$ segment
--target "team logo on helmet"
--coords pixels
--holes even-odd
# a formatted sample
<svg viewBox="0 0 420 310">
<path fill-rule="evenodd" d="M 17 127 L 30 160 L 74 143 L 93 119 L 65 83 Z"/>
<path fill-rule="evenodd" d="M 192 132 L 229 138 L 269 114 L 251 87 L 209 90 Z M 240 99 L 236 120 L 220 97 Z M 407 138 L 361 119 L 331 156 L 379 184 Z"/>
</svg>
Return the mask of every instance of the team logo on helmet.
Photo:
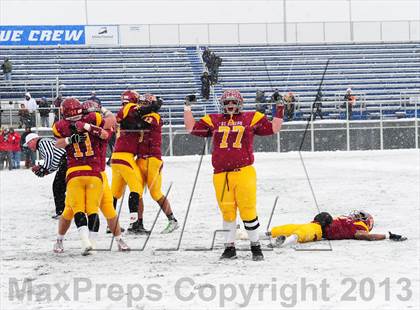
<svg viewBox="0 0 420 310">
<path fill-rule="evenodd" d="M 243 107 L 243 98 L 241 94 L 238 90 L 226 90 L 222 95 L 219 100 L 219 103 L 223 112 L 223 113 L 233 115 L 233 114 L 237 114 L 241 112 Z"/>
<path fill-rule="evenodd" d="M 132 90 L 125 90 L 121 95 L 121 100 L 122 104 L 131 103 L 135 103 L 137 104 L 140 97 L 140 96 L 136 91 Z"/>
<path fill-rule="evenodd" d="M 63 101 L 60 108 L 63 118 L 67 120 L 76 121 L 81 119 L 83 111 L 82 106 L 79 100 L 75 98 L 70 97 L 63 100 Z"/>
</svg>

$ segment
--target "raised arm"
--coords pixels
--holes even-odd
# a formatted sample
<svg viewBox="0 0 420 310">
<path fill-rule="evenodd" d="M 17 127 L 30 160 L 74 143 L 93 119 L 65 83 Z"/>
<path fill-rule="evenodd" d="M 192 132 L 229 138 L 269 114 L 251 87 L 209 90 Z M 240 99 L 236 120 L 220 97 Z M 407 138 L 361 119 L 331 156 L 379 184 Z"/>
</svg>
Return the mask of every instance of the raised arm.
<svg viewBox="0 0 420 310">
<path fill-rule="evenodd" d="M 194 126 L 196 122 L 193 116 L 191 109 L 191 105 L 196 102 L 195 96 L 194 95 L 190 95 L 185 98 L 184 111 L 184 123 L 186 130 L 190 133 L 192 133 Z"/>
<path fill-rule="evenodd" d="M 279 103 L 277 104 L 276 105 L 276 111 L 272 121 L 272 127 L 273 133 L 275 133 L 279 132 L 282 126 L 284 115 L 284 108 L 285 108 L 283 103 Z"/>
</svg>

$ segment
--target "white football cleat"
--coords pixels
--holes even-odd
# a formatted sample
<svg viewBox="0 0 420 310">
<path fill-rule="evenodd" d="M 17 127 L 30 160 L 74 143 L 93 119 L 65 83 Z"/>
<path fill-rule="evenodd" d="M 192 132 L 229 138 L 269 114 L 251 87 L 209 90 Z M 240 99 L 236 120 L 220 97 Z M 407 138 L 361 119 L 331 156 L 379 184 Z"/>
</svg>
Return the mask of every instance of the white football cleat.
<svg viewBox="0 0 420 310">
<path fill-rule="evenodd" d="M 177 221 L 173 220 L 169 220 L 169 221 L 166 227 L 161 233 L 162 234 L 168 234 L 172 232 L 178 228 L 178 226 L 179 226 Z"/>
<path fill-rule="evenodd" d="M 63 240 L 59 240 L 57 239 L 55 244 L 54 245 L 53 249 L 54 253 L 63 253 L 64 251 Z"/>
</svg>

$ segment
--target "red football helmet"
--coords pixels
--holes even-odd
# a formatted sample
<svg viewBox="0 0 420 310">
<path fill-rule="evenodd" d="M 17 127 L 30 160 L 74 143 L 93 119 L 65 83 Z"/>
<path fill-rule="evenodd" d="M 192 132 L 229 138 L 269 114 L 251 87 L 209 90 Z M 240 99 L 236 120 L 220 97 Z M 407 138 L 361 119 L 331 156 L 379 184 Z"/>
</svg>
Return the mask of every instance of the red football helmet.
<svg viewBox="0 0 420 310">
<path fill-rule="evenodd" d="M 356 210 L 352 212 L 351 212 L 349 216 L 351 218 L 354 220 L 359 220 L 365 223 L 369 229 L 370 232 L 373 229 L 374 225 L 374 221 L 373 216 L 366 212 L 361 210 Z"/>
<path fill-rule="evenodd" d="M 157 101 L 157 100 L 156 96 L 155 96 L 150 93 L 145 93 L 145 94 L 140 96 L 139 101 L 139 103 L 146 106 L 152 104 L 152 103 Z"/>
<path fill-rule="evenodd" d="M 86 100 L 82 105 L 83 113 L 86 114 L 90 113 L 91 112 L 99 112 L 101 111 L 101 107 L 100 104 L 95 101 L 91 100 Z"/>
<path fill-rule="evenodd" d="M 237 114 L 241 112 L 243 107 L 243 98 L 241 94 L 238 90 L 225 90 L 221 97 L 220 96 L 219 102 L 223 113 L 232 115 L 233 114 Z"/>
<path fill-rule="evenodd" d="M 125 90 L 121 95 L 121 100 L 122 104 L 130 103 L 134 103 L 137 104 L 140 97 L 140 96 L 137 91 L 131 90 Z"/>
<path fill-rule="evenodd" d="M 79 100 L 75 98 L 71 97 L 64 99 L 62 103 L 60 108 L 63 118 L 67 120 L 76 121 L 81 119 L 82 115 L 82 106 Z"/>
</svg>

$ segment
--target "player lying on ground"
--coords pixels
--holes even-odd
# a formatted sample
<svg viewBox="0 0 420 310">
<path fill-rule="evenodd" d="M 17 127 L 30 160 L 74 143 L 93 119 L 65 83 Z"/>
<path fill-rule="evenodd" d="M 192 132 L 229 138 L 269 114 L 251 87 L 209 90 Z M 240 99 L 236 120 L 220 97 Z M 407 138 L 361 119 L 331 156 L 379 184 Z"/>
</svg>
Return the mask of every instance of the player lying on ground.
<svg viewBox="0 0 420 310">
<path fill-rule="evenodd" d="M 354 211 L 351 214 L 334 218 L 327 212 L 322 212 L 316 215 L 314 219 L 311 223 L 301 224 L 289 224 L 273 227 L 270 231 L 265 233 L 266 238 L 274 238 L 272 245 L 277 247 L 294 245 L 297 243 L 301 243 L 317 241 L 324 239 L 331 240 L 341 240 L 348 239 L 373 241 L 386 239 L 386 234 L 371 234 L 374 224 L 374 219 L 370 214 L 364 211 Z M 400 235 L 393 234 L 389 231 L 389 239 L 395 241 L 405 241 L 407 238 Z"/>
<path fill-rule="evenodd" d="M 113 199 L 112 194 L 105 171 L 105 167 L 103 164 L 101 175 L 103 179 L 103 183 L 104 187 L 100 205 L 100 209 L 107 220 L 108 228 L 114 234 L 119 251 L 128 251 L 130 249 L 121 237 L 122 228 L 121 230 L 118 220 L 117 214 L 113 206 Z M 108 139 L 101 140 L 101 149 L 100 154 L 101 158 L 100 162 L 105 164 L 106 151 L 108 140 L 111 137 L 113 129 L 115 125 L 115 117 L 111 112 L 102 107 L 95 101 L 85 101 L 82 106 L 84 115 L 86 115 L 92 112 L 101 113 L 105 122 L 104 129 L 108 131 Z M 69 228 L 74 215 L 70 207 L 67 205 L 59 220 L 57 239 L 54 248 L 54 252 L 61 253 L 64 251 L 63 240 L 65 235 Z M 91 239 L 92 247 L 95 248 L 94 240 Z"/>
<path fill-rule="evenodd" d="M 219 102 L 222 113 L 205 115 L 196 123 L 191 110 L 191 105 L 197 101 L 194 95 L 187 96 L 184 111 L 184 121 L 187 131 L 194 135 L 202 137 L 213 137 L 212 165 L 214 169 L 213 182 L 218 204 L 223 217 L 223 229 L 227 231 L 225 235 L 225 249 L 221 259 L 229 259 L 236 258 L 235 240 L 236 234 L 236 219 L 238 210 L 249 236 L 253 260 L 263 260 L 258 231 L 259 224 L 256 207 L 256 172 L 252 165 L 254 161 L 253 148 L 253 141 L 254 135 L 267 136 L 278 132 L 282 126 L 284 111 L 284 104 L 278 103 L 276 107 L 276 113 L 271 123 L 261 112 L 243 112 L 243 98 L 238 90 L 225 90 L 222 95 Z"/>
</svg>

